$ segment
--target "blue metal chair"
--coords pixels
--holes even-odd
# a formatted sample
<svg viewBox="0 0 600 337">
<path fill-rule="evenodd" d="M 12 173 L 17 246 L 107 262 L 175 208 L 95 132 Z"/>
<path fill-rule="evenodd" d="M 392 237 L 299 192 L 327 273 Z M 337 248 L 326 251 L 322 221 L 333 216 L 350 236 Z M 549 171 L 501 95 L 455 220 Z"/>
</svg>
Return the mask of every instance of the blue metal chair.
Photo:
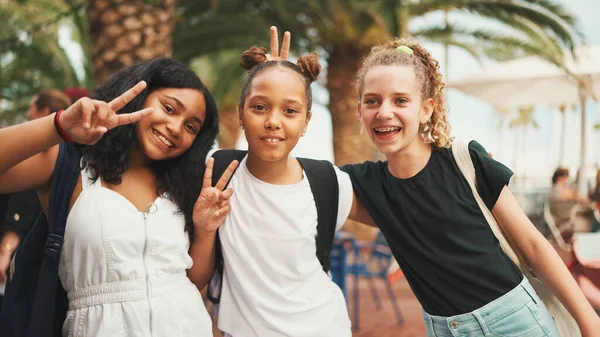
<svg viewBox="0 0 600 337">
<path fill-rule="evenodd" d="M 335 237 L 330 256 L 330 274 L 334 283 L 338 285 L 342 291 L 345 297 L 347 303 L 349 303 L 348 298 L 348 287 L 347 282 L 349 273 L 348 256 L 349 250 L 355 252 L 356 243 L 354 237 L 351 233 L 341 231 L 337 231 Z M 358 325 L 358 317 L 359 313 L 357 304 L 355 306 L 352 320 Z M 355 278 L 354 289 L 358 289 L 358 278 Z M 356 296 L 355 297 L 355 303 L 358 303 Z"/>
<path fill-rule="evenodd" d="M 367 278 L 372 296 L 375 301 L 377 310 L 382 309 L 382 305 L 374 283 L 376 279 L 385 282 L 386 290 L 390 299 L 399 325 L 404 324 L 404 319 L 394 292 L 390 282 L 388 282 L 388 270 L 394 258 L 390 248 L 382 233 L 379 232 L 374 242 L 363 244 L 355 243 L 354 248 L 354 260 L 352 264 L 346 267 L 348 272 L 355 277 L 353 299 L 355 312 L 353 326 L 357 331 L 359 328 L 359 320 L 358 316 L 359 306 L 359 294 L 358 281 L 360 277 Z M 368 253 L 365 257 L 360 251 Z"/>
</svg>

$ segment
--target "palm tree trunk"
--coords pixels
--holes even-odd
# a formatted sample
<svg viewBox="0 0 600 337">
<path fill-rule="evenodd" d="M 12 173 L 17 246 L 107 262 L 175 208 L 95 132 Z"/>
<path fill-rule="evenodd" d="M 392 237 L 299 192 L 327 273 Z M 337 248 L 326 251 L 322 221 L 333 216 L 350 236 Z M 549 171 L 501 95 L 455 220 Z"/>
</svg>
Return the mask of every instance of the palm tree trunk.
<svg viewBox="0 0 600 337">
<path fill-rule="evenodd" d="M 87 0 L 88 19 L 92 48 L 91 52 L 94 81 L 96 85 L 103 83 L 114 73 L 135 63 L 160 57 L 170 57 L 172 53 L 172 35 L 175 25 L 175 10 L 176 0 L 158 0 L 151 4 L 143 0 Z"/>
<path fill-rule="evenodd" d="M 330 55 L 328 60 L 327 79 L 327 88 L 329 92 L 329 102 L 328 106 L 332 119 L 334 156 L 336 165 L 342 165 L 361 162 L 374 159 L 374 148 L 370 143 L 367 135 L 361 131 L 361 123 L 357 116 L 357 103 L 359 99 L 356 93 L 354 77 L 358 69 L 361 58 L 368 53 L 368 48 L 348 45 L 336 48 Z"/>
<path fill-rule="evenodd" d="M 369 47 L 349 45 L 336 46 L 336 49 L 329 55 L 327 73 L 327 88 L 329 92 L 329 101 L 328 108 L 332 116 L 333 143 L 335 162 L 336 166 L 352 163 L 358 163 L 375 159 L 376 153 L 365 132 L 361 132 L 361 123 L 357 116 L 357 103 L 359 99 L 356 93 L 354 77 L 358 69 L 361 60 L 369 51 Z M 350 221 L 345 224 L 345 229 L 354 233 L 360 239 L 369 240 L 374 238 L 373 228 Z"/>
<path fill-rule="evenodd" d="M 565 137 L 566 139 L 566 114 L 565 112 L 566 108 L 565 106 L 561 106 L 559 111 L 560 111 L 561 128 L 560 135 L 559 154 L 558 167 L 562 167 L 564 163 Z"/>
<path fill-rule="evenodd" d="M 407 0 L 401 0 L 399 4 L 399 10 L 398 8 L 399 14 L 398 13 L 399 27 L 399 37 L 406 38 L 410 37 L 409 25 L 410 19 L 410 14 L 408 10 L 408 7 Z"/>
<path fill-rule="evenodd" d="M 220 149 L 235 149 L 238 140 L 241 134 L 241 127 L 240 127 L 238 115 L 234 109 L 233 111 L 229 110 L 225 111 L 225 110 L 220 111 L 219 118 L 219 133 L 217 137 L 217 141 Z"/>
<path fill-rule="evenodd" d="M 580 89 L 580 95 L 581 117 L 581 129 L 580 156 L 579 179 L 577 183 L 577 191 L 584 196 L 589 194 L 585 173 L 586 157 L 586 126 L 586 97 Z"/>
</svg>

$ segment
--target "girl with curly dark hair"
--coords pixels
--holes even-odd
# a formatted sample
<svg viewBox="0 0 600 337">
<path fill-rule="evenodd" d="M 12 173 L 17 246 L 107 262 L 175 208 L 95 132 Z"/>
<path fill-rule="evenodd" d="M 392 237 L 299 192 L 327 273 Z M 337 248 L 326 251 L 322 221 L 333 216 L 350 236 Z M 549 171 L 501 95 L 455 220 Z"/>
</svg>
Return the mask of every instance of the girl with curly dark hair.
<svg viewBox="0 0 600 337">
<path fill-rule="evenodd" d="M 213 187 L 207 183 L 203 189 L 204 160 L 213 144 L 218 130 L 217 109 L 212 97 L 200 79 L 188 67 L 169 59 L 157 59 L 135 65 L 116 74 L 89 98 L 82 98 L 65 110 L 37 120 L 0 130 L 0 159 L 0 193 L 36 188 L 45 213 L 49 215 L 49 193 L 58 151 L 56 145 L 63 140 L 77 143 L 81 154 L 81 174 L 73 192 L 59 264 L 59 275 L 69 300 L 69 309 L 62 334 L 66 336 L 212 336 L 212 324 L 198 290 L 208 282 L 214 268 L 214 232 L 229 210 L 228 200 L 232 190 L 223 191 L 224 181 Z M 206 168 L 206 181 L 210 181 L 212 160 Z"/>
</svg>

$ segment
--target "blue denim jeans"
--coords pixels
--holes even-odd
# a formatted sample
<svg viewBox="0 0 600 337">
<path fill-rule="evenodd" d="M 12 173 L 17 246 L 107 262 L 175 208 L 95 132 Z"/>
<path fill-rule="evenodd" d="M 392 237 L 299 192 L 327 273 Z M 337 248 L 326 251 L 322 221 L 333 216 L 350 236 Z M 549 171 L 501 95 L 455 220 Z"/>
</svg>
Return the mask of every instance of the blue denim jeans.
<svg viewBox="0 0 600 337">
<path fill-rule="evenodd" d="M 423 311 L 428 337 L 465 337 L 469 336 L 520 337 L 540 337 L 544 336 L 555 337 L 561 336 L 550 314 L 525 277 L 522 282 L 516 287 L 501 297 L 469 313 L 448 317 L 433 316 Z"/>
</svg>

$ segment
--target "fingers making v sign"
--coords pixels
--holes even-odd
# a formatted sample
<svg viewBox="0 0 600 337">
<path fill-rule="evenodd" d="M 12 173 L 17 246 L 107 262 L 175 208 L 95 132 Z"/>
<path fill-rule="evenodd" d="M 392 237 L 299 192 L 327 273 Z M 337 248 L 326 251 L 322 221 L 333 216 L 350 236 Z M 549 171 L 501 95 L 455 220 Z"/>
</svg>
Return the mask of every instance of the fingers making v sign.
<svg viewBox="0 0 600 337">
<path fill-rule="evenodd" d="M 210 158 L 207 163 L 204 176 L 202 188 L 199 196 L 194 206 L 193 219 L 196 232 L 202 231 L 206 233 L 214 233 L 220 226 L 229 212 L 230 208 L 229 199 L 234 191 L 230 188 L 225 189 L 226 186 L 239 164 L 237 160 L 230 163 L 214 187 L 212 185 L 212 178 L 214 162 L 214 158 Z"/>
<path fill-rule="evenodd" d="M 277 61 L 282 60 L 284 61 L 288 59 L 290 47 L 291 37 L 291 33 L 287 31 L 284 34 L 281 50 L 280 52 L 279 49 L 278 32 L 276 26 L 270 26 L 270 53 L 266 55 L 268 61 Z"/>
<path fill-rule="evenodd" d="M 80 99 L 60 114 L 59 122 L 62 129 L 71 140 L 81 144 L 92 145 L 99 141 L 107 131 L 119 126 L 136 122 L 153 112 L 153 108 L 147 108 L 131 113 L 116 114 L 117 112 L 125 106 L 146 88 L 146 82 L 142 81 L 108 103 L 107 102 L 85 98 Z"/>
</svg>

